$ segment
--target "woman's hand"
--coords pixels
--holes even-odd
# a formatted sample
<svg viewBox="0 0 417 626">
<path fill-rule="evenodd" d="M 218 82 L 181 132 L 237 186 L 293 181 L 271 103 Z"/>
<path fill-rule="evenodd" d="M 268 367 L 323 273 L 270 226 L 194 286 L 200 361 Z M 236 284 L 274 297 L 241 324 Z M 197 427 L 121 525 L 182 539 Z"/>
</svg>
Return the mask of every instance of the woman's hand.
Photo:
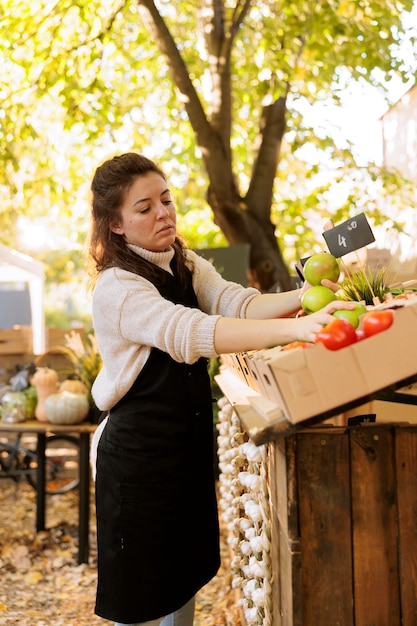
<svg viewBox="0 0 417 626">
<path fill-rule="evenodd" d="M 340 285 L 331 281 L 327 279 L 323 279 L 321 282 L 321 285 L 326 287 L 330 289 L 335 293 L 340 290 Z M 313 286 L 306 281 L 305 281 L 301 289 L 300 294 L 300 300 L 304 294 L 308 289 L 312 287 Z"/>
<path fill-rule="evenodd" d="M 314 342 L 317 334 L 322 328 L 331 322 L 335 318 L 331 315 L 337 310 L 344 309 L 354 310 L 355 304 L 351 302 L 339 300 L 334 300 L 323 308 L 316 312 L 306 315 L 297 318 L 299 335 L 298 339 L 304 341 Z"/>
<path fill-rule="evenodd" d="M 336 293 L 340 290 L 340 285 L 337 283 L 335 283 L 327 279 L 323 279 L 321 282 L 322 285 L 329 288 Z"/>
</svg>

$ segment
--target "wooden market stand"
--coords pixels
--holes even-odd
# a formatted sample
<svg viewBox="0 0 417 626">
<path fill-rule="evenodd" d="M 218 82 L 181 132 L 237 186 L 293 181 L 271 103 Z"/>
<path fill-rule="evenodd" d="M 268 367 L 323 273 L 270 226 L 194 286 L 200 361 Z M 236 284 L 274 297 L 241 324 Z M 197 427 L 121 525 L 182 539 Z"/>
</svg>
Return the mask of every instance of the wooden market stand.
<svg viewBox="0 0 417 626">
<path fill-rule="evenodd" d="M 416 374 L 368 397 L 357 398 L 333 411 L 292 425 L 277 405 L 245 383 L 228 364 L 227 359 L 216 379 L 225 397 L 233 408 L 250 440 L 260 446 L 267 445 L 269 452 L 269 484 L 271 539 L 270 560 L 272 568 L 272 626 L 415 626 L 417 622 L 417 415 Z M 392 422 L 360 422 L 360 411 L 352 410 L 375 398 L 391 403 Z M 415 409 L 415 423 L 406 422 L 401 416 L 398 401 Z M 347 415 L 355 415 L 355 425 L 348 425 Z M 405 385 L 410 385 L 411 393 L 402 393 Z"/>
</svg>

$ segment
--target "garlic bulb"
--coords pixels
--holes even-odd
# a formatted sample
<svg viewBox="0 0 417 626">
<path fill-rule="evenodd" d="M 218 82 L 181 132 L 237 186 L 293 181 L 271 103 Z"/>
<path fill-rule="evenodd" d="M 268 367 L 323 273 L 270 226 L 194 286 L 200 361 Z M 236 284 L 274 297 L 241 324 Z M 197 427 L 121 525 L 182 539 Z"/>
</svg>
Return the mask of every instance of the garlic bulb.
<svg viewBox="0 0 417 626">
<path fill-rule="evenodd" d="M 220 503 L 219 508 L 229 534 L 227 542 L 233 553 L 231 561 L 232 576 L 231 587 L 242 592 L 238 603 L 242 608 L 247 626 L 272 626 L 272 570 L 270 557 L 271 535 L 271 514 L 268 490 L 268 466 L 269 446 L 257 446 L 249 441 L 242 430 L 239 419 L 232 407 L 224 397 L 218 401 L 219 410 L 218 435 L 218 449 L 220 473 L 219 482 Z"/>
</svg>

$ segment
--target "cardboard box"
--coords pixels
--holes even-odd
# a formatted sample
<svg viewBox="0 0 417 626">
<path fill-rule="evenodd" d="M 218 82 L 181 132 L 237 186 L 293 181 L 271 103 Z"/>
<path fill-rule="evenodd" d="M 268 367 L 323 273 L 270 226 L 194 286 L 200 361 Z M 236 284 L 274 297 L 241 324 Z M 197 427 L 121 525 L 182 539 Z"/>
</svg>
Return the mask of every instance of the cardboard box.
<svg viewBox="0 0 417 626">
<path fill-rule="evenodd" d="M 394 324 L 385 331 L 338 351 L 329 351 L 321 343 L 309 349 L 296 349 L 289 351 L 283 351 L 278 348 L 263 351 L 253 362 L 262 381 L 264 395 L 281 408 L 287 419 L 294 424 L 322 414 L 335 414 L 348 408 L 350 404 L 363 398 L 364 402 L 377 392 L 417 376 L 417 300 L 413 299 L 396 308 Z"/>
<path fill-rule="evenodd" d="M 239 354 L 240 358 L 239 361 L 241 365 L 242 370 L 245 376 L 245 381 L 248 386 L 262 394 L 264 393 L 262 381 L 259 377 L 256 367 L 254 367 L 253 362 L 259 355 L 262 351 L 257 350 L 255 351 L 246 352 Z"/>
<path fill-rule="evenodd" d="M 389 401 L 387 401 L 383 394 L 381 398 L 366 403 L 344 413 L 344 424 L 347 424 L 350 417 L 366 414 L 374 414 L 376 418 L 376 423 L 400 423 L 417 424 L 417 382 L 398 389 L 389 396 Z"/>
<path fill-rule="evenodd" d="M 243 383 L 247 384 L 247 382 L 239 362 L 239 353 L 232 353 L 226 354 L 221 356 L 221 361 L 224 366 L 235 374 Z"/>
<path fill-rule="evenodd" d="M 374 400 L 344 413 L 344 424 L 348 424 L 350 418 L 366 414 L 375 415 L 375 420 L 376 424 L 391 424 L 395 423 L 404 424 L 417 424 L 417 408 L 416 404 L 407 404 L 395 402 L 379 400 Z"/>
</svg>

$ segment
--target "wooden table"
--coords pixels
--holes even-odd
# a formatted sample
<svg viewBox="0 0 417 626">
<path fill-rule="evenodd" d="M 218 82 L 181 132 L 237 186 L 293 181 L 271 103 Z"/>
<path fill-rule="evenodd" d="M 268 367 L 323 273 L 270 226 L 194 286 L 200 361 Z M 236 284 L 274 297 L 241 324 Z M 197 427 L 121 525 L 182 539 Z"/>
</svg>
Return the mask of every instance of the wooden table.
<svg viewBox="0 0 417 626">
<path fill-rule="evenodd" d="M 36 499 L 37 503 L 36 516 L 36 532 L 45 530 L 45 520 L 46 498 L 45 492 L 46 472 L 46 439 L 48 434 L 70 434 L 79 436 L 79 526 L 78 530 L 79 540 L 79 549 L 78 560 L 79 564 L 88 562 L 89 544 L 90 498 L 90 484 L 91 480 L 90 465 L 90 435 L 97 429 L 97 424 L 86 423 L 71 425 L 56 425 L 35 420 L 29 420 L 21 423 L 10 423 L 0 422 L 0 431 L 37 435 L 37 454 L 38 458 L 37 469 L 37 480 Z"/>
</svg>

